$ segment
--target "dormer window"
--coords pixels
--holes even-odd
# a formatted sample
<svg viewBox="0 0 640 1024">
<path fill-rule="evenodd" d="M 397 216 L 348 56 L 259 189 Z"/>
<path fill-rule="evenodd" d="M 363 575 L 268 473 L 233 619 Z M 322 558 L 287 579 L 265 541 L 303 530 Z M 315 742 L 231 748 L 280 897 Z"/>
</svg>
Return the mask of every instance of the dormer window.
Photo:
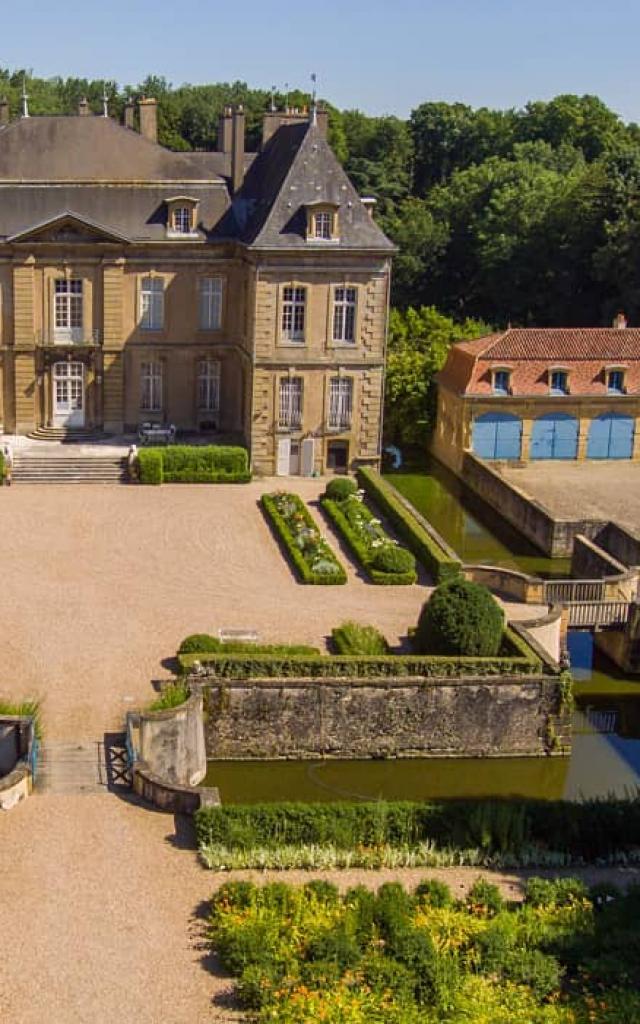
<svg viewBox="0 0 640 1024">
<path fill-rule="evenodd" d="M 511 392 L 511 373 L 510 369 L 501 368 L 492 370 L 492 389 L 494 394 L 503 395 L 509 395 Z"/>
<path fill-rule="evenodd" d="M 618 367 L 613 367 L 606 370 L 607 390 L 608 394 L 626 394 L 625 376 L 625 372 L 624 368 Z"/>
<path fill-rule="evenodd" d="M 324 243 L 339 241 L 339 229 L 338 206 L 324 202 L 307 204 L 307 241 Z"/>
<path fill-rule="evenodd" d="M 194 198 L 186 196 L 176 196 L 166 200 L 167 210 L 167 234 L 172 237 L 196 236 L 197 226 L 198 201 Z"/>
<path fill-rule="evenodd" d="M 192 212 L 187 206 L 178 206 L 173 209 L 172 214 L 172 225 L 173 229 L 176 233 L 185 234 L 191 233 L 192 227 Z"/>
<path fill-rule="evenodd" d="M 550 369 L 550 394 L 556 396 L 560 396 L 569 394 L 569 376 L 568 371 L 562 368 Z"/>
</svg>

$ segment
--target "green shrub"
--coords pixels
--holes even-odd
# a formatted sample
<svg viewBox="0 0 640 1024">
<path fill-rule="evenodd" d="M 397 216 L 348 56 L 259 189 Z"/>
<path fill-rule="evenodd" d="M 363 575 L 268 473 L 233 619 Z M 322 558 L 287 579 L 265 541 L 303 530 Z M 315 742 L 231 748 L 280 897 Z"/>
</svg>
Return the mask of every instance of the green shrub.
<svg viewBox="0 0 640 1024">
<path fill-rule="evenodd" d="M 158 698 L 148 705 L 147 711 L 162 711 L 177 707 L 185 703 L 190 695 L 189 687 L 184 683 L 177 681 L 178 682 L 166 684 Z"/>
<path fill-rule="evenodd" d="M 474 909 L 492 916 L 500 912 L 504 906 L 504 902 L 499 889 L 495 884 L 489 882 L 482 878 L 478 878 L 470 889 L 467 896 L 467 904 Z"/>
<path fill-rule="evenodd" d="M 282 492 L 262 495 L 261 504 L 264 510 L 303 583 L 325 585 L 338 585 L 346 583 L 346 572 L 321 534 L 312 516 L 299 496 Z"/>
<path fill-rule="evenodd" d="M 413 553 L 429 574 L 439 583 L 458 576 L 461 570 L 461 563 L 439 545 L 437 541 L 420 523 L 393 486 L 372 469 L 362 468 L 357 471 L 358 483 L 392 524 L 396 532 Z"/>
<path fill-rule="evenodd" d="M 415 572 L 415 559 L 411 552 L 405 549 L 391 545 L 382 548 L 375 553 L 372 563 L 374 569 L 384 573 L 394 573 L 398 574 Z"/>
<path fill-rule="evenodd" d="M 31 700 L 14 702 L 0 699 L 0 715 L 26 717 L 33 718 L 34 732 L 38 739 L 42 739 L 42 719 L 40 701 L 36 700 Z"/>
<path fill-rule="evenodd" d="M 385 585 L 409 585 L 416 582 L 415 563 L 407 570 L 399 571 L 382 571 L 375 566 L 374 561 L 377 554 L 386 547 L 395 548 L 395 543 L 391 541 L 374 515 L 362 502 L 359 495 L 355 494 L 340 501 L 335 501 L 325 497 L 321 498 L 321 506 L 373 583 Z"/>
<path fill-rule="evenodd" d="M 533 991 L 535 998 L 541 1001 L 547 998 L 554 992 L 559 990 L 563 973 L 557 960 L 552 956 L 548 955 L 537 949 L 512 949 L 506 958 L 503 967 L 503 973 L 506 978 L 517 984 L 526 985 Z"/>
<path fill-rule="evenodd" d="M 219 639 L 207 634 L 192 634 L 185 638 L 181 643 L 178 649 L 178 653 L 217 652 L 221 650 L 223 645 Z"/>
<path fill-rule="evenodd" d="M 356 493 L 357 489 L 357 484 L 351 479 L 347 477 L 338 477 L 329 481 L 325 489 L 324 496 L 334 501 L 342 501 L 351 495 Z"/>
<path fill-rule="evenodd" d="M 440 908 L 451 906 L 453 902 L 453 898 L 450 890 L 447 884 L 436 879 L 428 879 L 418 885 L 414 891 L 414 895 L 417 901 L 421 904 Z"/>
<path fill-rule="evenodd" d="M 151 485 L 160 485 L 163 481 L 163 471 L 162 454 L 160 450 L 154 449 L 140 449 L 138 455 L 139 479 L 142 484 Z"/>
<path fill-rule="evenodd" d="M 372 626 L 362 625 L 349 621 L 333 629 L 331 635 L 334 646 L 338 654 L 347 655 L 385 655 L 389 653 L 389 647 L 382 633 Z"/>
<path fill-rule="evenodd" d="M 497 655 L 501 645 L 504 631 L 504 613 L 487 588 L 463 579 L 457 579 L 438 586 L 423 607 L 418 622 L 414 640 L 416 650 L 425 653 L 493 657 Z"/>
<path fill-rule="evenodd" d="M 250 475 L 247 450 L 241 447 L 209 445 L 172 445 L 165 448 L 141 448 L 138 453 L 138 461 L 141 484 L 178 483 L 227 483 L 248 482 Z"/>
</svg>

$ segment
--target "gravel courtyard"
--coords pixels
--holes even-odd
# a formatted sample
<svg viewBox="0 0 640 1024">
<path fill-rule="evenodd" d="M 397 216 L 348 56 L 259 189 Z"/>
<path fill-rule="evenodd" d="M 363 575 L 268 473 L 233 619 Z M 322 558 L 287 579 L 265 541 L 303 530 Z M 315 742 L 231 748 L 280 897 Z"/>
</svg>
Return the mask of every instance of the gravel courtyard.
<svg viewBox="0 0 640 1024">
<path fill-rule="evenodd" d="M 500 473 L 510 482 L 544 505 L 555 518 L 589 518 L 615 521 L 635 532 L 640 532 L 640 465 L 624 461 L 601 462 L 597 461 L 574 462 L 546 460 L 527 464 L 524 468 L 500 467 Z"/>
</svg>

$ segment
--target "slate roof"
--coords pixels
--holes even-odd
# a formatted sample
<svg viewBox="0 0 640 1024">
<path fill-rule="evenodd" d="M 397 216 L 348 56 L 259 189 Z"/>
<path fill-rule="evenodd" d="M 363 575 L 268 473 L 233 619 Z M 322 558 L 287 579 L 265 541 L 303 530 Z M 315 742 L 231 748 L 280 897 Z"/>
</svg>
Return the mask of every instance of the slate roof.
<svg viewBox="0 0 640 1024">
<path fill-rule="evenodd" d="M 87 181 L 160 181 L 223 180 L 220 176 L 208 169 L 203 173 L 202 161 L 190 159 L 190 154 L 176 153 L 146 139 L 136 131 L 121 126 L 111 118 L 88 116 L 54 116 L 19 118 L 0 130 L 0 179 L 14 181 L 72 182 Z"/>
<path fill-rule="evenodd" d="M 222 153 L 174 153 L 108 118 L 90 115 L 21 118 L 0 129 L 0 240 L 9 239 L 68 214 L 93 226 L 99 225 L 130 241 L 166 241 L 166 199 L 182 193 L 199 199 L 198 234 L 203 242 L 235 239 L 256 248 L 314 251 L 369 250 L 393 253 L 394 247 L 371 218 L 316 124 L 301 123 L 279 127 L 260 154 L 245 154 L 245 181 L 231 203 L 228 179 L 230 158 Z M 341 238 L 337 242 L 306 241 L 306 205 L 322 201 L 338 206 Z"/>
<path fill-rule="evenodd" d="M 396 249 L 367 212 L 358 194 L 326 141 L 317 125 L 304 123 L 283 126 L 274 134 L 251 166 L 242 188 L 234 199 L 233 213 L 240 238 L 254 248 L 285 249 L 298 248 L 323 250 L 332 249 L 374 249 L 391 253 Z M 340 242 L 306 241 L 306 205 L 322 201 L 331 203 L 338 207 Z"/>
</svg>

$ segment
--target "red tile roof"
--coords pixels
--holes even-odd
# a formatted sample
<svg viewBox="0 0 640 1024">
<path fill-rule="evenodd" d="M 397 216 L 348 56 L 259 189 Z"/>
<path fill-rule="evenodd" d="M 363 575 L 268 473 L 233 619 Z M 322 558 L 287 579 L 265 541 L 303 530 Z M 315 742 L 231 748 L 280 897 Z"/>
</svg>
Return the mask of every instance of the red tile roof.
<svg viewBox="0 0 640 1024">
<path fill-rule="evenodd" d="M 589 360 L 619 360 L 640 359 L 640 328 L 530 328 L 515 328 L 498 335 L 492 335 L 470 342 L 457 343 L 456 348 L 464 349 L 484 360 L 548 360 L 552 361 Z"/>
</svg>

